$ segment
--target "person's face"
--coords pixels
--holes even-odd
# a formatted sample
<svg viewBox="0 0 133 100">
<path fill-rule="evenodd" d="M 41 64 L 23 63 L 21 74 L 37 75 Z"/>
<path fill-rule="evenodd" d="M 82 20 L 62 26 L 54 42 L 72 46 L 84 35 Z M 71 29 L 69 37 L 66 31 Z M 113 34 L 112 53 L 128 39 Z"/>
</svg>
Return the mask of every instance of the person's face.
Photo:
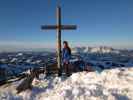
<svg viewBox="0 0 133 100">
<path fill-rule="evenodd" d="M 67 48 L 67 46 L 65 42 L 63 45 L 64 48 Z"/>
</svg>

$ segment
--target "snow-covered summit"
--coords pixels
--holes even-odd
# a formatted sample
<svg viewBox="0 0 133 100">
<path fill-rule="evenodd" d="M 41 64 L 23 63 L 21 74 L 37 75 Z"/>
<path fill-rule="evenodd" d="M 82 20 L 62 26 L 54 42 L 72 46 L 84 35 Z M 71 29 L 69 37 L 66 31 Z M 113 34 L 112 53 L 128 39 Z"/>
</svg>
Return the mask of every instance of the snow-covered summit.
<svg viewBox="0 0 133 100">
<path fill-rule="evenodd" d="M 4 88 L 5 89 L 0 88 L 0 98 L 1 99 L 2 97 L 8 100 L 53 100 L 133 100 L 133 68 L 118 68 L 116 69 L 108 70 L 104 70 L 104 71 L 100 73 L 94 72 L 82 72 L 71 74 L 73 75 L 67 78 L 61 77 L 50 77 L 46 79 L 45 80 L 43 76 L 40 80 L 34 80 L 33 84 L 33 88 L 34 89 L 25 91 L 19 94 L 15 94 L 15 88 L 14 88 L 17 83 L 18 86 L 17 82 L 13 83 L 12 86 Z"/>
</svg>

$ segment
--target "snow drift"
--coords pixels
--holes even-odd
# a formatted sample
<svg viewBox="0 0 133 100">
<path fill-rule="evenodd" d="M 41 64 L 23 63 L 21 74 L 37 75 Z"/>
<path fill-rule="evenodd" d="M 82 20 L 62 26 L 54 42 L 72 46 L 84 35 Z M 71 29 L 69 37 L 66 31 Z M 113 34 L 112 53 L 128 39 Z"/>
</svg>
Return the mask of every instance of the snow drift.
<svg viewBox="0 0 133 100">
<path fill-rule="evenodd" d="M 1 96 L 0 100 L 4 97 L 5 99 L 27 100 L 133 100 L 133 68 L 116 68 L 118 69 L 104 70 L 104 71 L 100 73 L 94 72 L 82 72 L 71 74 L 73 75 L 67 78 L 63 77 L 49 77 L 46 79 L 40 76 L 40 80 L 36 80 L 36 78 L 33 82 L 33 88 L 32 90 L 28 90 L 19 94 L 15 94 L 15 88 L 12 88 L 19 84 L 17 82 L 12 84 L 12 85 L 7 87 L 7 88 L 4 87 L 5 90 L 2 91 L 2 87 L 1 86 L 0 98 Z"/>
</svg>

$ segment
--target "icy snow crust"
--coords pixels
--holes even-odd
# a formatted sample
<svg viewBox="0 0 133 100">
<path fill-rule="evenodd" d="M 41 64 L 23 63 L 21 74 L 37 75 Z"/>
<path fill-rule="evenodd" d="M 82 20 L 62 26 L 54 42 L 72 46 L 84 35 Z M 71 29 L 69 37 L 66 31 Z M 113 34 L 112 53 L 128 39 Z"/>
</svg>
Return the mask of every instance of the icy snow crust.
<svg viewBox="0 0 133 100">
<path fill-rule="evenodd" d="M 33 88 L 34 89 L 25 91 L 19 94 L 15 94 L 16 91 L 15 90 L 16 85 L 18 85 L 18 82 L 13 83 L 11 86 L 6 87 L 4 86 L 0 88 L 0 100 L 4 99 L 5 100 L 133 100 L 133 68 L 116 68 L 118 69 L 105 70 L 99 74 L 100 73 L 92 72 L 82 72 L 76 73 L 71 76 L 67 78 L 63 77 L 49 77 L 46 79 L 44 79 L 43 75 L 40 76 L 40 80 L 36 80 L 36 78 L 33 82 Z"/>
</svg>

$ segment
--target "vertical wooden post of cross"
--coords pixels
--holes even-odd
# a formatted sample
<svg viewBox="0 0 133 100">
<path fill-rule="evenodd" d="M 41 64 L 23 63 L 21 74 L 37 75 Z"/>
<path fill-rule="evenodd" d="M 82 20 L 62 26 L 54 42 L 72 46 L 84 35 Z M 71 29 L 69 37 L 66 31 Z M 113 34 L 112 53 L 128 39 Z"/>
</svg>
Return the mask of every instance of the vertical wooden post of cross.
<svg viewBox="0 0 133 100">
<path fill-rule="evenodd" d="M 61 57 L 62 59 L 61 50 L 61 9 L 59 5 L 56 9 L 57 9 L 57 14 L 56 12 L 57 16 L 57 65 L 60 70 L 61 67 L 61 59 L 62 61 Z"/>
</svg>

